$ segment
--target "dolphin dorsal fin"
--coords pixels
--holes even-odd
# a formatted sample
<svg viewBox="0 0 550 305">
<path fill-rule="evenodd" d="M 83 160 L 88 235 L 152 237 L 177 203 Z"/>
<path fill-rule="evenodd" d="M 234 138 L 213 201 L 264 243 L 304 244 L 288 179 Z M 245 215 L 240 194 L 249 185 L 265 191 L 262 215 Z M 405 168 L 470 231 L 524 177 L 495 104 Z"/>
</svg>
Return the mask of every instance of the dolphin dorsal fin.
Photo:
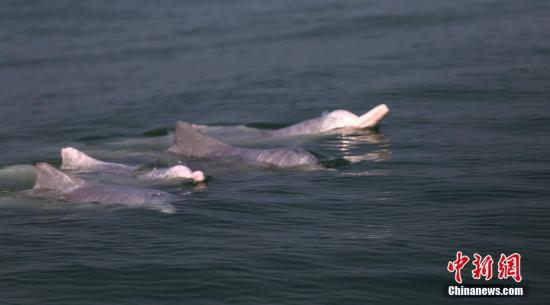
<svg viewBox="0 0 550 305">
<path fill-rule="evenodd" d="M 229 149 L 233 147 L 208 136 L 200 132 L 194 128 L 188 122 L 178 121 L 176 124 L 174 139 L 172 144 L 168 150 L 170 152 L 191 157 L 203 157 L 223 155 L 222 149 L 223 150 Z"/>
<path fill-rule="evenodd" d="M 58 190 L 69 191 L 80 186 L 84 184 L 84 180 L 66 174 L 58 170 L 52 166 L 47 163 L 44 162 L 36 164 L 37 174 L 37 178 L 33 189 L 39 189 Z"/>
<path fill-rule="evenodd" d="M 97 165 L 102 164 L 103 162 L 93 158 L 89 156 L 83 152 L 76 149 L 72 147 L 66 147 L 61 150 L 62 162 L 61 169 L 68 169 L 73 170 L 90 168 Z"/>
</svg>

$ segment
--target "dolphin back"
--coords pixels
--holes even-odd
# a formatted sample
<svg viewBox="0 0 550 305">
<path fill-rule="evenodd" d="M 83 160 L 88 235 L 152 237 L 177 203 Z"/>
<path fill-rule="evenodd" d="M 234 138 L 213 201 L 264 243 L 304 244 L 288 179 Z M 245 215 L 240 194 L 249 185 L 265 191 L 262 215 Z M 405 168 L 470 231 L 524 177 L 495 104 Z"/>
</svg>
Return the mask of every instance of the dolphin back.
<svg viewBox="0 0 550 305">
<path fill-rule="evenodd" d="M 309 166 L 316 165 L 318 162 L 317 158 L 310 153 L 302 149 L 272 148 L 274 149 L 250 149 L 244 148 L 239 151 L 241 159 L 249 163 L 261 164 L 274 167 L 285 168 Z"/>
<path fill-rule="evenodd" d="M 21 195 L 32 198 L 46 198 L 70 202 L 81 203 L 119 204 L 131 207 L 139 207 L 158 210 L 164 213 L 175 213 L 175 208 L 170 202 L 177 200 L 177 197 L 169 193 L 153 189 L 144 189 L 132 186 L 112 185 L 108 185 L 99 183 L 87 182 L 85 180 L 72 176 L 66 174 L 46 163 L 39 163 L 35 165 L 37 172 L 37 178 L 33 189 L 21 192 Z"/>
<path fill-rule="evenodd" d="M 175 208 L 170 202 L 177 200 L 177 197 L 169 193 L 154 189 L 147 189 L 130 186 L 116 185 L 109 185 L 97 183 L 87 183 L 87 184 L 67 194 L 65 200 L 70 202 L 89 203 L 118 204 L 127 206 L 158 210 L 164 213 L 175 213 Z"/>
</svg>

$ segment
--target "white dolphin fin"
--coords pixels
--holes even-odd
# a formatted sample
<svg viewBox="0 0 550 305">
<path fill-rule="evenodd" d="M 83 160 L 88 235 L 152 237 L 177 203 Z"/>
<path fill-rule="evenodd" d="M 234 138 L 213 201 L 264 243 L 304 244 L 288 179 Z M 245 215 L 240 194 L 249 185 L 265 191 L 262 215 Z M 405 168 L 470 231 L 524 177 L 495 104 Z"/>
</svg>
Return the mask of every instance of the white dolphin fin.
<svg viewBox="0 0 550 305">
<path fill-rule="evenodd" d="M 37 164 L 36 163 L 37 175 L 35 184 L 33 188 L 34 189 L 55 190 L 59 190 L 64 192 L 68 192 L 83 185 L 85 181 L 79 178 L 68 175 L 58 170 L 52 166 L 47 163 L 42 162 Z"/>
<path fill-rule="evenodd" d="M 72 147 L 66 147 L 61 150 L 62 162 L 61 168 L 64 169 L 74 170 L 81 169 L 87 169 L 99 165 L 103 164 L 104 162 L 98 160 L 93 158 L 82 152 Z"/>
<path fill-rule="evenodd" d="M 186 122 L 178 121 L 176 124 L 174 139 L 172 144 L 167 151 L 189 157 L 201 157 L 216 156 L 220 154 L 222 150 L 231 149 L 233 147 L 206 135 L 193 128 L 190 124 Z"/>
<path fill-rule="evenodd" d="M 357 127 L 360 128 L 369 128 L 377 126 L 389 113 L 389 109 L 386 104 L 382 104 L 375 107 L 369 111 L 358 118 Z"/>
</svg>

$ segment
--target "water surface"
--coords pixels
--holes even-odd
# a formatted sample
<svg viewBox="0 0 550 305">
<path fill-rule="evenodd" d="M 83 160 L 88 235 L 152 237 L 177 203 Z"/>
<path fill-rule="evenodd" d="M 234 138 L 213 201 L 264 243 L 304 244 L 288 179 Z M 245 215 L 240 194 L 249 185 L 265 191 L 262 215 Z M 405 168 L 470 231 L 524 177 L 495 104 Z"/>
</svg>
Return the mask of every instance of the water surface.
<svg viewBox="0 0 550 305">
<path fill-rule="evenodd" d="M 550 130 L 549 77 L 550 38 L 547 1 L 238 1 L 5 1 L 0 4 L 0 259 L 0 301 L 6 304 L 349 304 L 382 303 L 437 304 L 461 301 L 443 297 L 442 287 L 453 279 L 444 267 L 459 249 L 469 255 L 520 252 L 523 256 L 522 274 L 530 295 L 521 299 L 472 299 L 480 303 L 543 303 L 550 289 L 548 278 L 550 171 L 548 135 Z M 393 111 L 378 130 L 356 135 L 339 135 L 294 139 L 283 145 L 303 147 L 332 160 L 345 157 L 356 162 L 320 171 L 266 170 L 200 161 L 189 165 L 204 169 L 210 177 L 206 188 L 189 185 L 159 186 L 184 198 L 173 216 L 147 210 L 18 198 L 17 192 L 33 185 L 32 170 L 22 165 L 45 161 L 58 165 L 60 148 L 71 145 L 104 160 L 149 165 L 164 164 L 162 152 L 170 142 L 171 130 L 177 120 L 213 125 L 286 126 L 334 109 L 346 109 L 359 114 L 382 102 Z M 245 146 L 272 145 L 235 138 L 226 139 Z"/>
</svg>

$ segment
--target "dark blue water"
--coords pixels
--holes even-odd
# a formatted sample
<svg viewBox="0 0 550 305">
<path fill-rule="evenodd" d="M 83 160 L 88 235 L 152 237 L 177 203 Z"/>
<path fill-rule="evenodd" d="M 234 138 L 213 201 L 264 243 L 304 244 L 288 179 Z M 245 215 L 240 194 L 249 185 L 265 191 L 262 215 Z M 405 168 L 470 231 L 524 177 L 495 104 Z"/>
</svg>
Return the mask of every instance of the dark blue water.
<svg viewBox="0 0 550 305">
<path fill-rule="evenodd" d="M 467 299 L 476 303 L 544 304 L 550 289 L 548 258 L 550 254 L 550 168 L 548 135 L 550 131 L 550 4 L 544 0 L 520 1 L 209 1 L 3 1 L 0 5 L 0 304 L 439 304 L 463 301 L 443 296 L 442 287 L 453 280 L 445 267 L 459 249 L 468 255 L 521 252 L 523 283 L 529 291 L 525 298 Z M 317 171 L 267 170 L 201 162 L 189 165 L 203 169 L 210 176 L 207 186 L 180 185 L 163 189 L 183 197 L 174 215 L 139 209 L 19 198 L 18 192 L 33 185 L 32 171 L 20 165 L 46 161 L 59 165 L 59 149 L 69 144 L 102 159 L 133 164 L 157 162 L 169 143 L 175 120 L 218 125 L 284 126 L 314 117 L 327 110 L 346 109 L 359 114 L 383 102 L 392 110 L 378 130 L 358 135 L 337 135 L 294 140 L 284 145 L 304 147 L 331 160 L 346 157 L 358 162 Z M 514 284 L 493 279 L 491 284 Z M 471 280 L 468 266 L 462 276 Z"/>
</svg>

